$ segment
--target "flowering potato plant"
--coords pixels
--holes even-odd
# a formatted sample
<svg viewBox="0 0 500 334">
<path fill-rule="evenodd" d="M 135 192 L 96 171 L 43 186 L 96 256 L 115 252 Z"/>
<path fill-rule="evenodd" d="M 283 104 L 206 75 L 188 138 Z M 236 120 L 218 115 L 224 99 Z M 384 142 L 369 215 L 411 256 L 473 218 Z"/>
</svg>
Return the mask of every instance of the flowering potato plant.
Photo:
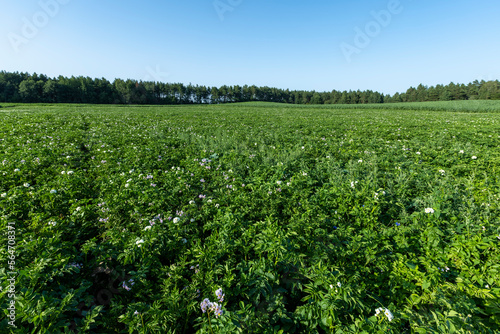
<svg viewBox="0 0 500 334">
<path fill-rule="evenodd" d="M 352 108 L 250 104 L 151 107 L 67 105 L 4 105 L 0 117 L 0 258 L 3 265 L 0 270 L 0 332 L 73 333 L 494 333 L 500 332 L 500 246 L 500 158 L 498 125 L 500 121 L 498 110 L 455 113 L 451 104 L 430 111 L 421 103 L 412 110 Z M 15 300 L 15 322 L 10 320 L 9 300 Z M 15 240 L 15 250 L 8 248 L 9 240 Z M 15 257 L 15 271 L 7 266 Z M 8 297 L 15 285 L 15 298 Z"/>
</svg>

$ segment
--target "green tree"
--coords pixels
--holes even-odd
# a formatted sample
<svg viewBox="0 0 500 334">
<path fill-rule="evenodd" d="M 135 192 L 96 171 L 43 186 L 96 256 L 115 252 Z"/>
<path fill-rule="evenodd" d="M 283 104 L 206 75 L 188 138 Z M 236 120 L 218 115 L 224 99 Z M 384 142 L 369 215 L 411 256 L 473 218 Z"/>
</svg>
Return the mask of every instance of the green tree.
<svg viewBox="0 0 500 334">
<path fill-rule="evenodd" d="M 350 104 L 351 102 L 351 100 L 349 94 L 348 95 L 347 91 L 343 91 L 340 98 L 339 103 L 340 104 Z"/>
<path fill-rule="evenodd" d="M 417 91 L 414 87 L 410 87 L 406 92 L 406 101 L 404 102 L 416 102 L 417 100 Z"/>
<path fill-rule="evenodd" d="M 212 87 L 211 90 L 211 103 L 216 104 L 220 103 L 219 91 L 217 87 Z"/>
<path fill-rule="evenodd" d="M 440 101 L 451 101 L 452 99 L 452 94 L 449 90 L 448 88 L 445 88 L 440 95 Z"/>
<path fill-rule="evenodd" d="M 34 102 L 42 102 L 42 96 L 41 92 L 43 91 L 43 81 L 36 81 L 30 77 L 30 79 L 24 80 L 20 83 L 19 88 L 19 93 L 21 97 L 23 102 L 29 103 Z"/>
<path fill-rule="evenodd" d="M 439 93 L 435 87 L 433 86 L 431 86 L 428 90 L 428 100 L 431 101 L 438 101 L 439 99 Z"/>
<path fill-rule="evenodd" d="M 43 89 L 43 100 L 46 102 L 53 103 L 57 102 L 57 98 L 58 86 L 57 82 L 52 80 L 49 80 L 44 84 Z"/>
<path fill-rule="evenodd" d="M 311 100 L 311 104 L 323 104 L 323 101 L 321 96 L 318 92 L 314 92 L 312 97 Z"/>
<path fill-rule="evenodd" d="M 500 99 L 500 83 L 497 81 L 488 81 L 481 85 L 481 87 L 479 90 L 479 98 L 482 99 Z"/>
<path fill-rule="evenodd" d="M 428 87 L 421 84 L 420 83 L 417 87 L 416 92 L 416 101 L 420 101 L 421 102 L 430 100 L 428 98 Z"/>
</svg>

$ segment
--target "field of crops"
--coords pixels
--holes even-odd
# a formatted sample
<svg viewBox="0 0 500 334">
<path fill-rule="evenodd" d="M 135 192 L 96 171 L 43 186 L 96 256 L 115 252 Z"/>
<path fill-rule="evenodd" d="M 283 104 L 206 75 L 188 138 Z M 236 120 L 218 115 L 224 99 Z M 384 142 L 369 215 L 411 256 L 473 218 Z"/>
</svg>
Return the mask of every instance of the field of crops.
<svg viewBox="0 0 500 334">
<path fill-rule="evenodd" d="M 265 103 L 199 106 L 2 105 L 0 112 L 0 308 L 0 333 L 472 333 L 499 333 L 500 327 L 500 102 L 462 102 L 459 107 L 447 103 L 415 104 L 411 107 L 381 106 L 293 106 Z"/>
</svg>

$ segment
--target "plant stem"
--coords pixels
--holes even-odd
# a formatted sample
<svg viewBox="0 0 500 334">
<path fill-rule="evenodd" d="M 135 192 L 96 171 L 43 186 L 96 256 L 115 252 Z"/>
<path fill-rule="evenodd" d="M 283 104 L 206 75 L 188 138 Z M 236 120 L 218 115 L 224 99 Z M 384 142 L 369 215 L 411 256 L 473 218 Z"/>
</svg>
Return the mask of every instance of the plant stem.
<svg viewBox="0 0 500 334">
<path fill-rule="evenodd" d="M 210 315 L 210 311 L 207 311 L 207 314 L 209 322 L 209 327 L 211 331 L 212 334 L 213 334 L 213 332 L 212 328 L 209 313 Z"/>
</svg>

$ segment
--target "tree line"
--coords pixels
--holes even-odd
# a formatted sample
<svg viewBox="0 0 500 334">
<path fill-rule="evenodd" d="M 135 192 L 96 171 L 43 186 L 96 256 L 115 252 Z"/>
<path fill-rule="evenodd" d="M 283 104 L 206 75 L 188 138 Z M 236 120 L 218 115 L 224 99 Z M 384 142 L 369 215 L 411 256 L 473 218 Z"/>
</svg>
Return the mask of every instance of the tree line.
<svg viewBox="0 0 500 334">
<path fill-rule="evenodd" d="M 500 81 L 475 81 L 467 85 L 451 83 L 447 85 L 425 86 L 421 84 L 417 88 L 411 87 L 405 92 L 389 95 L 370 90 L 360 91 L 339 91 L 323 92 L 282 89 L 267 87 L 258 87 L 254 85 L 210 87 L 189 84 L 185 85 L 181 83 L 169 83 L 115 79 L 112 83 L 105 78 L 73 77 L 69 78 L 62 76 L 51 78 L 43 74 L 0 71 L 0 102 L 23 103 L 78 103 L 101 104 L 211 104 L 256 101 L 276 102 L 294 104 L 353 104 L 465 100 L 475 100 L 500 99 Z"/>
</svg>

